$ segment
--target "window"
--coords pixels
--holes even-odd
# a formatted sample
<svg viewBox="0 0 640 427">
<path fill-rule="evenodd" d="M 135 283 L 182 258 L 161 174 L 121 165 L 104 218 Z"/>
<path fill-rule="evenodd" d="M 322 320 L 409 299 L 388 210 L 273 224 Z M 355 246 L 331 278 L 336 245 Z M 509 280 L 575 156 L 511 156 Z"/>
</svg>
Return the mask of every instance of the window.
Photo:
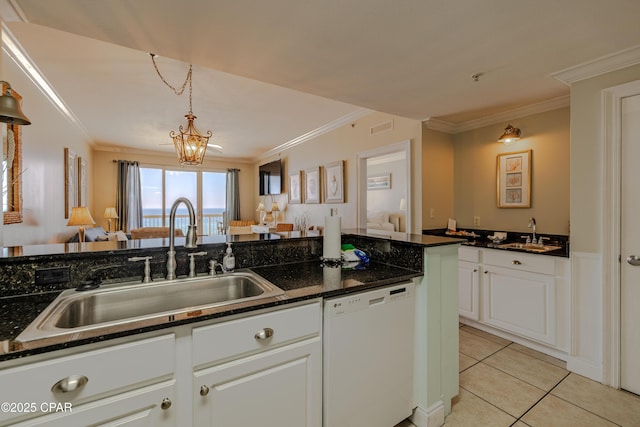
<svg viewBox="0 0 640 427">
<path fill-rule="evenodd" d="M 172 204 L 178 197 L 185 197 L 191 201 L 196 212 L 199 235 L 224 234 L 222 223 L 226 197 L 226 172 L 180 170 L 158 167 L 140 167 L 141 175 L 143 217 L 143 226 L 148 227 L 169 226 L 169 215 Z M 186 234 L 188 226 L 188 212 L 186 206 L 180 204 L 176 212 L 176 228 L 180 228 Z"/>
</svg>

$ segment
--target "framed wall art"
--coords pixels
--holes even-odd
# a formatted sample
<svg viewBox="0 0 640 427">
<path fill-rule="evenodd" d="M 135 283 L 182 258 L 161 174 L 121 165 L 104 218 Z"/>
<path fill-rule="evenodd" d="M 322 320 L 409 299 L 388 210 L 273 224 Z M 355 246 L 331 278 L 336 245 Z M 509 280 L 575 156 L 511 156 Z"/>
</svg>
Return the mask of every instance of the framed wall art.
<svg viewBox="0 0 640 427">
<path fill-rule="evenodd" d="M 289 174 L 289 195 L 288 204 L 298 204 L 303 202 L 302 179 L 303 171 L 297 171 Z"/>
<path fill-rule="evenodd" d="M 525 151 L 499 154 L 497 157 L 497 204 L 498 208 L 531 208 L 531 164 L 532 150 Z"/>
<path fill-rule="evenodd" d="M 65 218 L 69 218 L 71 212 L 73 207 L 77 206 L 78 199 L 77 194 L 77 186 L 78 184 L 76 172 L 76 167 L 77 161 L 75 152 L 65 147 L 64 150 L 64 166 L 65 204 Z"/>
<path fill-rule="evenodd" d="M 382 190 L 391 188 L 391 174 L 384 174 L 375 176 L 367 177 L 367 190 Z"/>
<path fill-rule="evenodd" d="M 316 203 L 320 203 L 321 192 L 320 179 L 320 167 L 313 167 L 311 168 L 305 169 L 305 184 L 304 186 L 305 190 L 304 197 L 305 203 L 313 204 Z"/>
<path fill-rule="evenodd" d="M 86 189 L 87 185 L 87 163 L 85 158 L 78 156 L 77 172 L 78 180 L 78 199 L 77 206 L 87 206 L 88 201 L 87 198 L 87 193 Z"/>
<path fill-rule="evenodd" d="M 324 176 L 323 175 L 324 185 L 324 203 L 344 203 L 345 200 L 344 195 L 344 170 L 343 161 L 338 161 L 323 166 Z"/>
</svg>

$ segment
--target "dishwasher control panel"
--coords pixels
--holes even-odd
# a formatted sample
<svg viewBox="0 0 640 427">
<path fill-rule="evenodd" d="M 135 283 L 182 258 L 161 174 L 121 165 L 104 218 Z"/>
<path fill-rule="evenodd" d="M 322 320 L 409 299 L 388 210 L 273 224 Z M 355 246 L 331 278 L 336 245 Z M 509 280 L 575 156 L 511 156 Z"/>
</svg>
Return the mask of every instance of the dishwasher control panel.
<svg viewBox="0 0 640 427">
<path fill-rule="evenodd" d="M 411 282 L 397 284 L 381 288 L 356 293 L 350 296 L 343 296 L 332 299 L 325 300 L 325 315 L 334 316 L 338 316 L 348 314 L 386 304 L 390 304 L 402 300 L 413 297 L 415 285 Z"/>
</svg>

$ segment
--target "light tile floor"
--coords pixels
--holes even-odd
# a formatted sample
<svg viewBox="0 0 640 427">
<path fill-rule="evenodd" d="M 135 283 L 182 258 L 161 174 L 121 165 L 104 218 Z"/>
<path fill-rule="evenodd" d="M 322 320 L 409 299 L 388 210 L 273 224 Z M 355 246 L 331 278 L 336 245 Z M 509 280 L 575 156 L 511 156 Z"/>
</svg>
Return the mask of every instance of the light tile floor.
<svg viewBox="0 0 640 427">
<path fill-rule="evenodd" d="M 608 387 L 566 370 L 566 364 L 562 361 L 501 338 L 467 326 L 461 326 L 459 331 L 460 343 L 459 365 L 460 373 L 460 393 L 453 401 L 452 412 L 445 420 L 444 427 L 586 427 L 611 426 L 640 427 L 640 396 Z M 411 427 L 411 423 L 406 421 L 395 427 Z"/>
</svg>

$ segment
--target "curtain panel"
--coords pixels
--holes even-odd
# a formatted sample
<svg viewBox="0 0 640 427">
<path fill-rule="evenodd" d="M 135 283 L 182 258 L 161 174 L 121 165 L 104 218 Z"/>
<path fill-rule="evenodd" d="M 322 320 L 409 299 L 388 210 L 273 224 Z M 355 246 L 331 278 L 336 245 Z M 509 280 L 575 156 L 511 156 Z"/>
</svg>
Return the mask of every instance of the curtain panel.
<svg viewBox="0 0 640 427">
<path fill-rule="evenodd" d="M 224 217 L 224 229 L 227 229 L 231 220 L 240 220 L 240 208 L 239 185 L 239 169 L 235 168 L 231 168 L 227 170 L 226 181 L 226 211 Z"/>
<path fill-rule="evenodd" d="M 140 168 L 138 162 L 118 160 L 117 165 L 118 169 L 117 180 L 116 210 L 119 217 L 118 219 L 119 229 L 127 233 L 133 229 L 142 227 L 143 221 L 141 194 Z"/>
</svg>

